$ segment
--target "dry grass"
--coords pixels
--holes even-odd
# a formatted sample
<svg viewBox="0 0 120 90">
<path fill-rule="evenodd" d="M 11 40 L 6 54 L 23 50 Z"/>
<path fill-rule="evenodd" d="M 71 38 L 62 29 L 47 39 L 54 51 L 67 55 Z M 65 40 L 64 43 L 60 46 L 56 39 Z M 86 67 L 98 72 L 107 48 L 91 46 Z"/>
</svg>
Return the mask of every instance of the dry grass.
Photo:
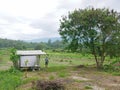
<svg viewBox="0 0 120 90">
<path fill-rule="evenodd" d="M 28 72 L 29 80 L 30 81 L 22 85 L 17 89 L 20 90 L 31 90 L 32 86 L 30 86 L 32 83 L 32 81 L 43 80 L 43 81 L 45 80 L 49 81 L 54 80 L 61 80 L 62 83 L 64 83 L 65 89 L 66 90 L 89 90 L 87 89 L 88 87 L 92 88 L 94 88 L 90 90 L 106 90 L 104 89 L 109 90 L 119 90 L 120 86 L 120 77 L 118 76 L 113 76 L 104 72 L 98 71 L 92 67 L 91 68 L 89 67 L 90 68 L 85 67 L 81 68 L 77 68 L 72 66 L 70 67 L 68 67 L 64 68 L 57 72 L 53 71 L 50 71 L 50 72 L 46 70 L 40 71 Z M 63 77 L 58 74 L 63 73 L 64 73 L 67 74 L 65 77 L 64 74 L 63 75 Z M 36 77 L 38 78 L 35 80 L 31 78 Z M 24 89 L 27 87 L 29 87 L 29 89 Z M 78 78 L 73 78 L 73 77 L 77 77 Z M 97 89 L 93 89 L 95 88 L 99 88 Z M 79 81 L 78 79 L 79 77 Z M 49 71 L 49 68 L 48 69 Z"/>
</svg>

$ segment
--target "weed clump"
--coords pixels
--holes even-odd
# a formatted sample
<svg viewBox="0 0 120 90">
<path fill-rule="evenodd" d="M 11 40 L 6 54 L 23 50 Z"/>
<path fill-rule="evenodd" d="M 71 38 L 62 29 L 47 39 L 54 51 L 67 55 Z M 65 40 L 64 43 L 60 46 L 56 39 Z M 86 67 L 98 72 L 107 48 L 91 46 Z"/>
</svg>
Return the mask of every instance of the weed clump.
<svg viewBox="0 0 120 90">
<path fill-rule="evenodd" d="M 76 68 L 84 68 L 86 66 L 84 65 L 80 65 L 76 66 Z"/>
<path fill-rule="evenodd" d="M 44 81 L 38 80 L 36 83 L 35 88 L 34 86 L 35 90 L 65 90 L 64 85 L 63 87 L 63 83 L 62 85 L 59 81 Z"/>
</svg>

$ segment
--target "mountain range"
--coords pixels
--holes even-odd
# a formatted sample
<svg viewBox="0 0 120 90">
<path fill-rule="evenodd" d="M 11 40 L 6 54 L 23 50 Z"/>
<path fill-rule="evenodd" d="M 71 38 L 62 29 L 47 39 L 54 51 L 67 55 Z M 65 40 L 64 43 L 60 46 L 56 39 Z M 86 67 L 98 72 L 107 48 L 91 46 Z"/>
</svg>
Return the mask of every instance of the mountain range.
<svg viewBox="0 0 120 90">
<path fill-rule="evenodd" d="M 53 42 L 57 40 L 63 40 L 59 37 L 55 37 L 51 38 L 42 38 L 30 40 L 25 40 L 25 42 L 38 42 L 36 43 L 43 42 L 48 42 L 48 40 L 52 40 L 50 41 Z"/>
</svg>

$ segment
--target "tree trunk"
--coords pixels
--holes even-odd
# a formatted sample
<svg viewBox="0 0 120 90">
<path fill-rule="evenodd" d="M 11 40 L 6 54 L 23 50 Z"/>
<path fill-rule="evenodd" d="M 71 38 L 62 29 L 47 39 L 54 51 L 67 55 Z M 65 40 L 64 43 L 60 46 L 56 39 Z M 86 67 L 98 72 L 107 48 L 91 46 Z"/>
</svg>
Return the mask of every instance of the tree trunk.
<svg viewBox="0 0 120 90">
<path fill-rule="evenodd" d="M 100 60 L 95 52 L 94 53 L 93 52 L 94 56 L 96 62 L 96 66 L 99 70 L 100 69 L 104 66 L 103 65 L 105 59 L 105 56 L 103 55 L 102 54 Z"/>
<path fill-rule="evenodd" d="M 97 57 L 98 56 L 94 53 L 93 52 L 96 63 L 96 67 L 98 68 L 99 64 Z"/>
<path fill-rule="evenodd" d="M 101 57 L 100 64 L 99 68 L 103 68 L 103 64 L 105 59 L 105 41 L 106 37 L 103 37 L 102 47 L 100 48 L 102 48 L 101 53 Z"/>
</svg>

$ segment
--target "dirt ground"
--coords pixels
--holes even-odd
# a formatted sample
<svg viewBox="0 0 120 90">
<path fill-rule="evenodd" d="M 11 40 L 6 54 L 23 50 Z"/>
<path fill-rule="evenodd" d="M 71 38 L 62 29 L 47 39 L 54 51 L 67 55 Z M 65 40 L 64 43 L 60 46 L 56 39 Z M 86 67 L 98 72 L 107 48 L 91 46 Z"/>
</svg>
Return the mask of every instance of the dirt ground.
<svg viewBox="0 0 120 90">
<path fill-rule="evenodd" d="M 12 62 L 8 61 L 10 62 L 6 62 L 5 64 L 0 65 L 0 71 L 5 70 L 7 70 L 12 66 Z"/>
<path fill-rule="evenodd" d="M 84 67 L 80 68 L 74 67 L 68 67 L 67 69 L 58 71 L 56 72 L 52 71 L 54 72 L 49 72 L 45 70 L 44 69 L 40 71 L 28 72 L 28 77 L 29 79 L 35 77 L 40 80 L 46 80 L 50 81 L 52 80 L 56 81 L 55 80 L 60 82 L 64 85 L 66 89 L 64 90 L 120 90 L 120 76 L 114 76 L 110 74 L 100 71 L 99 71 L 94 68 L 88 68 Z M 31 81 L 25 84 L 20 86 L 18 89 L 18 90 L 22 89 L 23 90 L 33 90 L 31 89 L 33 85 L 32 86 L 32 82 L 37 80 L 33 80 L 33 81 Z M 64 72 L 63 71 L 67 73 L 67 75 L 63 77 L 60 77 L 59 74 L 60 73 Z"/>
</svg>

